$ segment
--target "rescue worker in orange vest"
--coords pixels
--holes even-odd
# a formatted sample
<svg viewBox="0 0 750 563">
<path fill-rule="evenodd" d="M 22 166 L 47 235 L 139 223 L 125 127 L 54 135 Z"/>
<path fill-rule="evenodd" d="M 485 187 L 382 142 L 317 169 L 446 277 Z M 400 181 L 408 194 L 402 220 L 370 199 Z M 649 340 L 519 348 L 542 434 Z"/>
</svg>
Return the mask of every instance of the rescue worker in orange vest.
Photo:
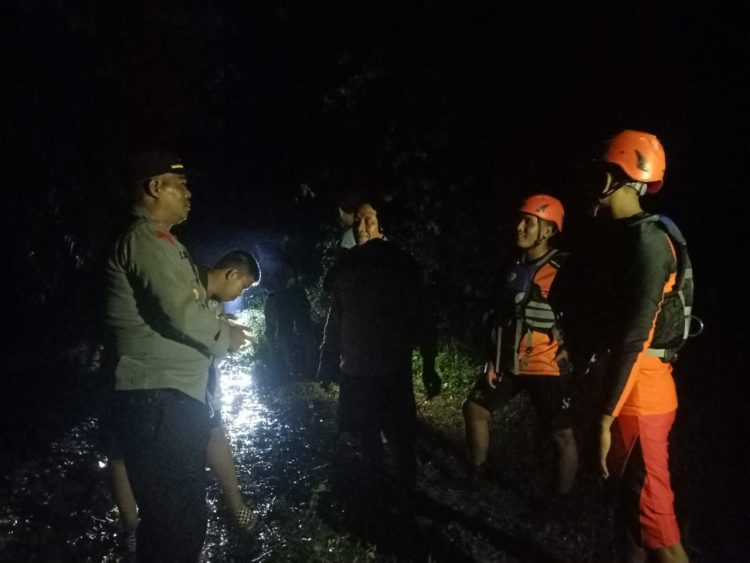
<svg viewBox="0 0 750 563">
<path fill-rule="evenodd" d="M 519 210 L 520 216 L 516 231 L 516 244 L 523 254 L 507 274 L 496 316 L 497 325 L 493 331 L 493 347 L 485 371 L 471 389 L 462 406 L 469 461 L 469 479 L 474 482 L 477 476 L 483 473 L 488 454 L 490 414 L 503 406 L 520 391 L 528 391 L 544 428 L 551 436 L 556 446 L 558 458 L 556 493 L 565 494 L 572 488 L 578 468 L 578 451 L 573 429 L 571 368 L 566 351 L 563 347 L 559 319 L 551 290 L 558 271 L 566 255 L 550 246 L 550 239 L 563 229 L 564 210 L 560 201 L 548 195 L 534 195 L 525 200 Z"/>
<path fill-rule="evenodd" d="M 613 264 L 603 273 L 609 285 L 606 295 L 599 296 L 601 302 L 606 302 L 608 315 L 603 401 L 599 425 L 599 463 L 603 478 L 613 476 L 619 479 L 617 500 L 618 534 L 622 543 L 623 561 L 644 561 L 649 557 L 661 562 L 686 562 L 688 558 L 683 548 L 673 505 L 674 498 L 668 465 L 668 438 L 677 410 L 677 397 L 671 363 L 653 347 L 655 331 L 664 312 L 662 304 L 676 282 L 677 256 L 673 242 L 658 217 L 644 212 L 640 203 L 640 196 L 658 192 L 663 183 L 666 159 L 663 147 L 655 135 L 626 129 L 608 142 L 601 163 L 601 182 L 596 188 L 597 211 L 604 211 L 612 221 L 600 223 L 599 236 L 608 236 L 606 252 Z"/>
</svg>

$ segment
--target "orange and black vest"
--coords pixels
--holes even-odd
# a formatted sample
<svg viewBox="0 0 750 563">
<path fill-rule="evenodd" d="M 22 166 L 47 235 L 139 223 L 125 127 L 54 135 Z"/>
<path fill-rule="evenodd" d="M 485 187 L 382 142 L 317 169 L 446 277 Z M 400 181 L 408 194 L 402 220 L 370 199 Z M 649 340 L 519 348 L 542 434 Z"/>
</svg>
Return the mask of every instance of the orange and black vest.
<svg viewBox="0 0 750 563">
<path fill-rule="evenodd" d="M 569 372 L 569 364 L 558 365 L 557 357 L 562 344 L 559 314 L 554 309 L 549 298 L 554 280 L 567 254 L 556 250 L 552 250 L 534 262 L 517 261 L 506 276 L 500 304 L 499 317 L 495 335 L 495 365 L 500 367 L 500 372 L 521 375 L 557 376 Z"/>
<path fill-rule="evenodd" d="M 677 409 L 677 396 L 670 361 L 659 351 L 672 348 L 670 334 L 674 333 L 682 339 L 686 325 L 684 317 L 691 312 L 686 308 L 692 301 L 692 294 L 683 293 L 684 305 L 679 296 L 679 290 L 692 289 L 692 279 L 688 263 L 681 264 L 679 242 L 671 239 L 669 230 L 658 217 L 643 212 L 635 216 L 614 221 L 612 243 L 617 250 L 617 270 L 608 271 L 612 286 L 606 297 L 612 311 L 606 358 L 607 371 L 603 384 L 603 411 L 613 416 L 663 414 Z M 664 317 L 673 318 L 664 325 Z"/>
</svg>

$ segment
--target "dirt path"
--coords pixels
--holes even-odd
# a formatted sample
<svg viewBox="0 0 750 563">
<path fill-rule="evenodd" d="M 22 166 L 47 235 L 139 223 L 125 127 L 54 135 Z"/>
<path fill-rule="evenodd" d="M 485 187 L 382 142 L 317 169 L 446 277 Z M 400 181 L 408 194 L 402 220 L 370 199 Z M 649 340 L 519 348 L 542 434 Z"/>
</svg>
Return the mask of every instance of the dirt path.
<svg viewBox="0 0 750 563">
<path fill-rule="evenodd" d="M 281 382 L 258 361 L 256 349 L 231 357 L 222 367 L 222 414 L 234 450 L 242 491 L 255 505 L 262 518 L 256 537 L 241 537 L 228 526 L 218 488 L 208 472 L 210 516 L 203 558 L 207 562 L 353 562 L 357 561 L 470 562 L 601 562 L 611 560 L 611 518 L 600 486 L 583 472 L 574 498 L 567 502 L 540 510 L 539 503 L 554 464 L 551 446 L 542 439 L 531 405 L 522 396 L 515 399 L 505 411 L 496 415 L 493 423 L 490 476 L 471 488 L 465 478 L 460 393 L 447 392 L 429 403 L 417 392 L 419 411 L 419 468 L 417 501 L 412 518 L 386 498 L 371 498 L 366 477 L 357 470 L 358 450 L 351 437 L 340 436 L 336 427 L 336 390 L 325 391 L 312 382 Z M 96 449 L 98 420 L 93 416 L 84 416 L 59 438 L 19 463 L 0 463 L 0 562 L 40 561 L 103 562 L 127 561 L 115 511 L 105 485 L 106 458 Z"/>
<path fill-rule="evenodd" d="M 240 361 L 229 367 L 224 375 L 224 415 L 237 458 L 238 471 L 245 494 L 255 502 L 264 522 L 252 541 L 232 533 L 223 517 L 222 505 L 215 482 L 208 489 L 211 514 L 203 560 L 209 561 L 367 561 L 379 556 L 380 560 L 447 561 L 599 561 L 592 539 L 577 532 L 577 521 L 536 521 L 532 526 L 524 516 L 528 509 L 528 490 L 503 486 L 490 480 L 478 490 L 465 489 L 460 447 L 457 441 L 458 419 L 448 396 L 421 408 L 419 502 L 416 521 L 407 523 L 394 514 L 391 529 L 380 530 L 381 534 L 360 533 L 349 519 L 347 504 L 335 487 L 336 478 L 342 474 L 341 460 L 356 457 L 356 448 L 340 440 L 335 427 L 335 392 L 324 392 L 312 382 L 265 387 L 253 382 L 249 367 Z M 104 459 L 96 448 L 97 419 L 87 418 L 50 446 L 48 451 L 4 473 L 0 493 L 0 560 L 5 561 L 124 561 L 116 517 L 105 488 Z M 511 472 L 525 468 L 505 467 Z"/>
</svg>

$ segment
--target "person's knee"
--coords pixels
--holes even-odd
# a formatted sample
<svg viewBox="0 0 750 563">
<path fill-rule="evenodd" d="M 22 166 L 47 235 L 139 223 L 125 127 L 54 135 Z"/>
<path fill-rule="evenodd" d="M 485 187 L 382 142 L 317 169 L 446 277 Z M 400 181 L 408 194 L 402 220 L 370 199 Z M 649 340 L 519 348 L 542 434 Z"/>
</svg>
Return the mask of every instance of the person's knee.
<svg viewBox="0 0 750 563">
<path fill-rule="evenodd" d="M 566 429 L 559 430 L 552 432 L 552 438 L 559 450 L 568 450 L 576 448 L 576 442 L 574 433 L 571 427 Z"/>
<path fill-rule="evenodd" d="M 464 418 L 467 422 L 482 422 L 489 423 L 492 414 L 486 409 L 478 404 L 468 399 L 465 399 L 462 405 L 462 411 Z"/>
<path fill-rule="evenodd" d="M 214 441 L 214 442 L 219 441 L 224 441 L 224 442 L 228 441 L 227 435 L 223 425 L 219 424 L 220 425 L 212 426 L 209 430 L 209 442 Z"/>
<path fill-rule="evenodd" d="M 211 463 L 213 457 L 219 455 L 222 450 L 231 448 L 228 438 L 222 426 L 215 426 L 210 429 L 206 450 L 207 454 L 208 462 Z"/>
<path fill-rule="evenodd" d="M 661 563 L 688 563 L 689 559 L 681 543 L 678 543 L 673 545 L 660 548 L 655 551 L 657 560 Z"/>
<path fill-rule="evenodd" d="M 125 464 L 124 459 L 120 458 L 110 458 L 108 461 L 108 467 L 109 473 L 112 479 L 117 482 L 123 479 L 127 479 L 127 470 Z"/>
</svg>

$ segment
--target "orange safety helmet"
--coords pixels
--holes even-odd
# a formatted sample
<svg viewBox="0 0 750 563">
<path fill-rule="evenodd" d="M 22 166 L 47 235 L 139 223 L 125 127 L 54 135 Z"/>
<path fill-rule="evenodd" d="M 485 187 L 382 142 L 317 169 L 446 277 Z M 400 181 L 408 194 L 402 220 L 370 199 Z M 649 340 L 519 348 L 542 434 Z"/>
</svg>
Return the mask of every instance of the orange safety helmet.
<svg viewBox="0 0 750 563">
<path fill-rule="evenodd" d="M 543 194 L 537 194 L 529 197 L 523 202 L 519 210 L 520 212 L 536 216 L 537 218 L 551 222 L 556 225 L 558 232 L 563 231 L 564 211 L 562 203 L 557 198 Z"/>
<path fill-rule="evenodd" d="M 660 142 L 654 134 L 632 130 L 624 130 L 613 138 L 609 143 L 604 156 L 605 161 L 619 166 L 630 179 L 647 184 L 647 193 L 657 193 L 662 188 L 666 165 L 666 159 L 664 150 Z"/>
</svg>

